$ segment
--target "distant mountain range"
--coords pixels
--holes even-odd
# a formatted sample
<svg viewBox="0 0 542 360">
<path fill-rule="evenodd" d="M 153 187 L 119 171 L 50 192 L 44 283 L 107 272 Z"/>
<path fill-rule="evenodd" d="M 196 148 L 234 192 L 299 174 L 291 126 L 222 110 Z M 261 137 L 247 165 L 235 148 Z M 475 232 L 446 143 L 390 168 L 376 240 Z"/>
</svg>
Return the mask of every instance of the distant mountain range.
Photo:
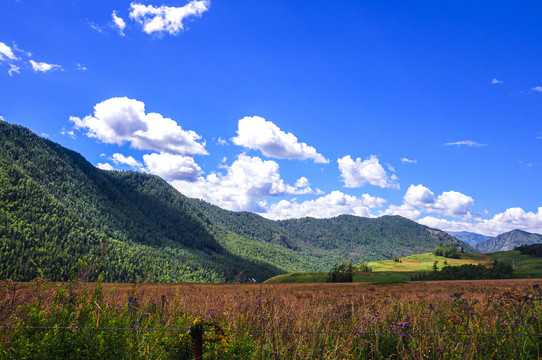
<svg viewBox="0 0 542 360">
<path fill-rule="evenodd" d="M 461 246 L 467 251 L 475 251 L 469 245 L 444 232 L 424 226 L 398 216 L 387 216 L 371 219 L 345 215 L 330 219 L 307 218 L 281 221 L 271 221 L 253 213 L 228 211 L 199 200 L 187 198 L 159 177 L 135 172 L 105 171 L 96 168 L 77 153 L 38 136 L 25 128 L 0 121 L 0 279 L 29 280 L 41 275 L 50 280 L 66 280 L 76 273 L 91 280 L 103 271 L 106 281 L 130 282 L 138 279 L 163 282 L 178 281 L 229 281 L 251 277 L 261 280 L 286 272 L 328 271 L 333 264 L 349 258 L 355 262 L 380 260 L 430 251 L 440 244 Z"/>
<path fill-rule="evenodd" d="M 488 253 L 500 251 L 506 251 L 513 250 L 516 246 L 540 243 L 542 243 L 542 235 L 528 232 L 516 229 L 499 235 L 495 237 L 492 237 L 470 232 L 447 232 L 451 235 L 467 243 L 483 253 Z"/>
<path fill-rule="evenodd" d="M 475 248 L 484 253 L 488 253 L 492 252 L 513 250 L 515 246 L 534 244 L 542 243 L 542 235 L 538 234 L 535 234 L 516 229 L 499 235 L 495 237 L 482 242 L 475 245 Z"/>
<path fill-rule="evenodd" d="M 487 240 L 491 239 L 492 237 L 479 234 L 471 232 L 461 231 L 463 232 L 448 232 L 448 233 L 456 238 L 465 242 L 472 246 L 474 246 L 478 244 Z"/>
</svg>

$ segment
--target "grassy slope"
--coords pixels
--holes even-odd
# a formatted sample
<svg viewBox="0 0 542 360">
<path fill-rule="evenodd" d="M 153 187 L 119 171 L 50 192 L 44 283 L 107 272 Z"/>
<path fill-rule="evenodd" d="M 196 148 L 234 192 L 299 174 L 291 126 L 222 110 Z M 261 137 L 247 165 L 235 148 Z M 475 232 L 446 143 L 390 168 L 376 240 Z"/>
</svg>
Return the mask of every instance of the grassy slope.
<svg viewBox="0 0 542 360">
<path fill-rule="evenodd" d="M 514 273 L 521 278 L 542 278 L 542 259 L 520 254 L 519 251 L 508 251 L 489 254 L 481 254 L 463 253 L 461 259 L 450 259 L 439 256 L 436 256 L 431 253 L 418 254 L 400 258 L 401 263 L 390 260 L 372 262 L 368 264 L 374 271 L 367 273 L 355 273 L 353 282 L 390 283 L 408 282 L 415 273 L 426 271 L 432 271 L 434 262 L 438 261 L 437 266 L 440 270 L 444 265 L 445 260 L 449 266 L 458 266 L 466 264 L 482 264 L 489 265 L 496 259 L 501 262 L 510 263 L 514 260 L 516 272 Z M 272 283 L 317 283 L 326 282 L 328 275 L 327 273 L 294 273 L 277 276 L 266 281 Z"/>
<path fill-rule="evenodd" d="M 502 251 L 489 254 L 493 259 L 496 259 L 501 262 L 509 263 L 513 263 L 515 267 L 515 273 L 518 277 L 529 278 L 542 278 L 542 258 L 538 258 L 528 255 L 524 255 L 517 251 Z"/>
</svg>

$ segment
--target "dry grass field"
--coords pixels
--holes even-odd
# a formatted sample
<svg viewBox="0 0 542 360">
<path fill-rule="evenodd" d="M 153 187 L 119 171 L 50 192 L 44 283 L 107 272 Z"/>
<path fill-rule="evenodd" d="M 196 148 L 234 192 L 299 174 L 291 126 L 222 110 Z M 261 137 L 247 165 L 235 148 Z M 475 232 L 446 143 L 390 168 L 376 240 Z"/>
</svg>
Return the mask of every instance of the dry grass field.
<svg viewBox="0 0 542 360">
<path fill-rule="evenodd" d="M 425 359 L 473 359 L 498 358 L 539 359 L 542 355 L 542 300 L 541 279 L 515 279 L 506 280 L 419 282 L 381 286 L 360 283 L 338 284 L 238 284 L 231 285 L 193 284 L 94 284 L 74 283 L 68 284 L 42 283 L 20 284 L 5 281 L 0 288 L 0 326 L 80 327 L 158 329 L 189 329 L 200 323 L 206 330 L 204 359 Z M 100 358 L 112 343 L 129 358 L 193 358 L 190 338 L 184 331 L 150 331 L 144 336 L 132 337 L 133 331 L 103 331 L 85 335 L 83 331 L 67 330 L 74 347 L 83 347 L 81 359 L 90 356 Z M 4 329 L 1 337 L 0 358 L 38 357 L 46 346 L 65 334 L 59 330 Z M 42 348 L 33 347 L 27 340 L 31 336 L 35 339 L 38 331 L 41 339 L 49 339 L 47 343 L 38 341 Z"/>
</svg>

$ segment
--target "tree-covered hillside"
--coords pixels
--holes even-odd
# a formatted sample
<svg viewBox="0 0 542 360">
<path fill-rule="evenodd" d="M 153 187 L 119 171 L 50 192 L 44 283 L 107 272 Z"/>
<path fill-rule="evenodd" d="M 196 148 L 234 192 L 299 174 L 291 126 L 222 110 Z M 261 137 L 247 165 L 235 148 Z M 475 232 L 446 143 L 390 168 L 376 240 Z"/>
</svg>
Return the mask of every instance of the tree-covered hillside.
<svg viewBox="0 0 542 360">
<path fill-rule="evenodd" d="M 305 245 L 316 249 L 323 249 L 327 250 L 340 249 L 342 258 L 351 258 L 355 260 L 373 261 L 392 258 L 396 256 L 406 256 L 425 252 L 436 244 L 462 246 L 465 251 L 474 251 L 471 247 L 446 233 L 439 230 L 431 229 L 399 216 L 383 216 L 379 218 L 365 218 L 348 215 L 343 215 L 330 219 L 320 219 L 306 218 L 291 220 L 279 221 L 280 226 Z"/>
<path fill-rule="evenodd" d="M 430 251 L 439 244 L 459 244 L 469 249 L 467 245 L 444 233 L 399 217 L 385 217 L 374 219 L 345 216 L 325 220 L 309 219 L 272 221 L 252 213 L 227 211 L 199 200 L 187 198 L 157 176 L 132 172 L 105 171 L 97 169 L 78 154 L 40 137 L 22 127 L 0 121 L 0 277 L 26 281 L 40 275 L 52 280 L 66 280 L 83 257 L 93 264 L 88 273 L 90 279 L 95 278 L 100 271 L 104 271 L 106 281 L 130 281 L 147 279 L 155 281 L 232 281 L 239 274 L 262 280 L 281 273 L 301 271 L 324 271 L 344 258 L 369 261 Z"/>
</svg>

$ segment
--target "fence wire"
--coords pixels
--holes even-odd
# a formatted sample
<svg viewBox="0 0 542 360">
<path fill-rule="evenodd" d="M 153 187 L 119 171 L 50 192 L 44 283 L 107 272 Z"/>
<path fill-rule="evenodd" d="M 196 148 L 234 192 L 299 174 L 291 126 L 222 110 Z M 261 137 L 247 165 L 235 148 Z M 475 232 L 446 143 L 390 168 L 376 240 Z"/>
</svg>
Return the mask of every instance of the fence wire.
<svg viewBox="0 0 542 360">
<path fill-rule="evenodd" d="M 488 333 L 466 332 L 435 332 L 413 331 L 386 331 L 382 332 L 366 331 L 315 331 L 293 330 L 261 330 L 253 329 L 249 330 L 237 329 L 224 330 L 222 331 L 233 333 L 250 333 L 263 334 L 267 333 L 276 334 L 318 334 L 341 335 L 399 335 L 403 334 L 408 335 L 439 335 L 476 336 L 514 336 L 537 337 L 542 337 L 542 333 Z M 0 326 L 1 330 L 66 330 L 79 331 L 83 330 L 96 331 L 130 331 L 153 332 L 187 332 L 191 330 L 190 328 L 177 329 L 173 328 L 121 328 L 99 327 L 71 327 L 39 326 L 35 327 L 29 326 Z M 205 331 L 219 331 L 216 329 L 209 329 Z"/>
</svg>

